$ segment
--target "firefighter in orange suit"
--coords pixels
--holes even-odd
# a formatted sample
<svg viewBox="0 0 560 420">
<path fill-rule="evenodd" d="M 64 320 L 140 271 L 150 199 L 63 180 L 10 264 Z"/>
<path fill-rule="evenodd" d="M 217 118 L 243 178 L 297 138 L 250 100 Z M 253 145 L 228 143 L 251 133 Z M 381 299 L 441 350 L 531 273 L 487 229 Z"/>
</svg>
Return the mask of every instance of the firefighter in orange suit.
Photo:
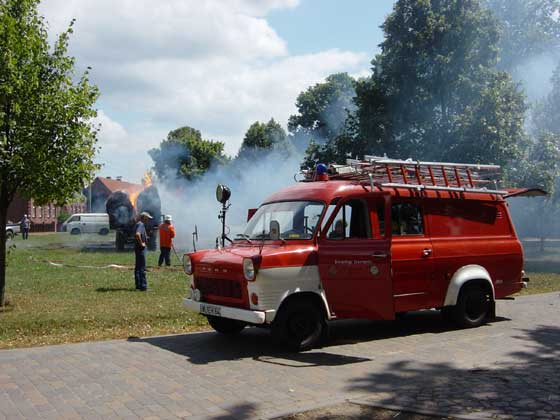
<svg viewBox="0 0 560 420">
<path fill-rule="evenodd" d="M 167 214 L 164 218 L 164 222 L 160 224 L 158 230 L 159 230 L 160 250 L 160 254 L 158 262 L 158 266 L 161 267 L 164 261 L 165 261 L 166 266 L 171 266 L 171 261 L 170 254 L 172 246 L 172 241 L 175 236 L 175 229 L 172 223 L 172 216 Z"/>
</svg>

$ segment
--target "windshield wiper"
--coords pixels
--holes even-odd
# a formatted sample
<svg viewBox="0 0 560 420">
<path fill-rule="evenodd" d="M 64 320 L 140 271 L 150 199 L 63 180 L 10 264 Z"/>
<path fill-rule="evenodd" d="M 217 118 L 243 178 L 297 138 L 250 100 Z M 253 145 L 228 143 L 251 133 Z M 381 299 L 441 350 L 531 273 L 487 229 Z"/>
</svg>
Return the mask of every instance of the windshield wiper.
<svg viewBox="0 0 560 420">
<path fill-rule="evenodd" d="M 246 241 L 251 244 L 253 243 L 250 239 L 249 240 L 250 236 L 246 234 L 238 233 L 240 234 L 236 234 L 236 238 L 234 239 L 242 239 Z"/>
</svg>

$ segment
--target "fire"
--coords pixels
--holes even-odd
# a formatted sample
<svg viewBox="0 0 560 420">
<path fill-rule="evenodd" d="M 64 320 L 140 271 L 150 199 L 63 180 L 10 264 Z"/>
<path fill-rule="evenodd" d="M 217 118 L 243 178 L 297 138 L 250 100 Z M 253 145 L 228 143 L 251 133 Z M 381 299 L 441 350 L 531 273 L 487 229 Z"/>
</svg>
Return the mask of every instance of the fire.
<svg viewBox="0 0 560 420">
<path fill-rule="evenodd" d="M 137 200 L 139 195 L 139 192 L 133 192 L 135 193 L 130 193 L 129 196 L 131 204 L 136 208 L 137 204 Z"/>
<path fill-rule="evenodd" d="M 143 180 L 142 178 L 142 183 L 146 189 L 152 185 L 152 179 L 151 175 L 149 171 L 147 171 L 144 175 Z"/>
</svg>

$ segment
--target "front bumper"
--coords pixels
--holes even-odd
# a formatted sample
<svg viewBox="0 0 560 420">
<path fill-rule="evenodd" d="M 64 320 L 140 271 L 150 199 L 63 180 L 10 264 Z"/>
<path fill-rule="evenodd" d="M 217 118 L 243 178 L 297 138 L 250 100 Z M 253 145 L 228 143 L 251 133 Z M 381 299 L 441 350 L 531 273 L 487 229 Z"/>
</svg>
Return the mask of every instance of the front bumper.
<svg viewBox="0 0 560 420">
<path fill-rule="evenodd" d="M 195 312 L 205 314 L 201 312 L 201 304 L 220 308 L 221 317 L 231 319 L 242 321 L 252 324 L 264 324 L 270 316 L 267 312 L 275 312 L 273 311 L 255 311 L 236 308 L 219 305 L 208 304 L 187 298 L 183 298 L 183 304 L 186 308 Z"/>
</svg>

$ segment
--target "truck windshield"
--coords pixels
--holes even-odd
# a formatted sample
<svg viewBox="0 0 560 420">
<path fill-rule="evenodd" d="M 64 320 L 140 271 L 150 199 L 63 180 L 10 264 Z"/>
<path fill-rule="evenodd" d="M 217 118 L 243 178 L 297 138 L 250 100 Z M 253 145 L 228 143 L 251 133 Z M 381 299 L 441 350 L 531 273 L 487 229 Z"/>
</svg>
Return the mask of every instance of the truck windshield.
<svg viewBox="0 0 560 420">
<path fill-rule="evenodd" d="M 260 207 L 251 219 L 248 224 L 244 234 L 238 236 L 248 239 L 269 239 L 271 221 L 277 221 L 279 225 L 280 238 L 286 240 L 292 240 L 311 239 L 316 231 L 324 206 L 322 203 L 309 201 L 291 201 L 266 204 Z"/>
</svg>

